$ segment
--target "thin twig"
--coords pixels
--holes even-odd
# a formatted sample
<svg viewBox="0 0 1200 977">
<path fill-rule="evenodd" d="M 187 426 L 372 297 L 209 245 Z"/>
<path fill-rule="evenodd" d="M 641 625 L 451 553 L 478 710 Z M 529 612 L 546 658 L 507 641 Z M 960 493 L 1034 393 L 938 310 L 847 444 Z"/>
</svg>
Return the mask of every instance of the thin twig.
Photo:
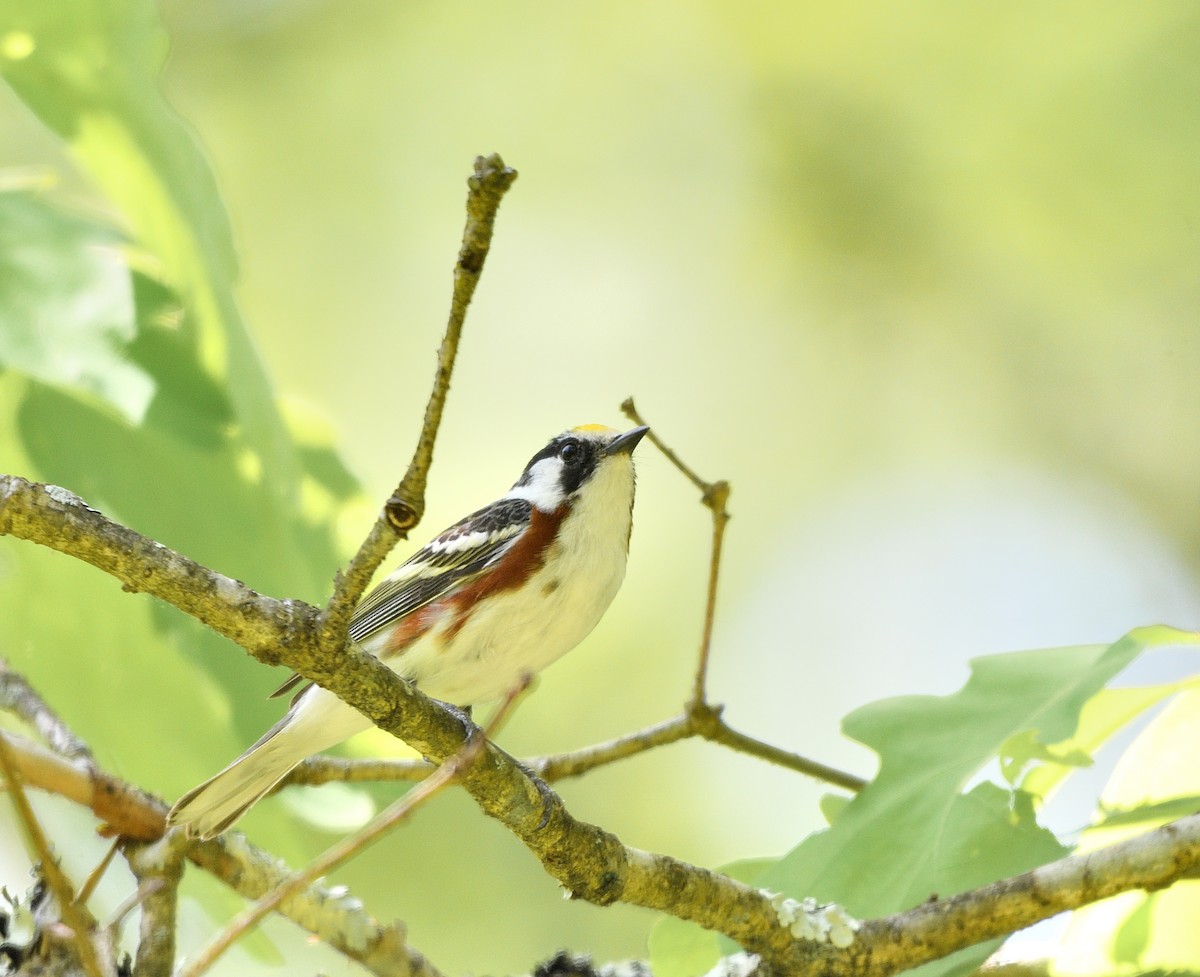
<svg viewBox="0 0 1200 977">
<path fill-rule="evenodd" d="M 160 837 L 164 829 L 166 808 L 161 802 L 129 784 L 101 771 L 92 762 L 67 760 L 26 738 L 0 731 L 10 761 L 28 786 L 58 794 L 89 808 L 104 823 L 100 831 L 105 835 L 146 841 Z"/>
<path fill-rule="evenodd" d="M 727 481 L 708 482 L 682 461 L 678 454 L 663 443 L 652 427 L 649 434 L 651 440 L 673 465 L 701 491 L 703 504 L 711 511 L 713 520 L 710 564 L 702 635 L 697 666 L 689 709 L 702 709 L 707 702 L 706 683 L 711 650 L 723 539 L 730 516 L 726 508 L 731 490 Z M 628 418 L 638 425 L 646 425 L 631 396 L 622 403 L 621 408 Z"/>
<path fill-rule="evenodd" d="M 581 775 L 601 766 L 645 752 L 651 749 L 694 736 L 695 732 L 689 715 L 682 714 L 662 723 L 578 750 L 529 759 L 523 762 L 540 777 L 548 782 Z"/>
<path fill-rule="evenodd" d="M 118 931 L 130 914 L 141 906 L 147 896 L 149 890 L 155 889 L 161 886 L 161 882 L 156 881 L 145 887 L 139 886 L 118 903 L 104 923 L 104 930 Z"/>
<path fill-rule="evenodd" d="M 467 218 L 455 270 L 449 318 L 438 354 L 435 376 L 418 441 L 407 471 L 385 505 L 380 516 L 344 572 L 336 580 L 334 592 L 322 616 L 322 631 L 327 640 L 342 641 L 355 606 L 370 580 L 397 541 L 418 524 L 424 512 L 427 479 L 466 314 L 487 257 L 500 202 L 518 174 L 506 165 L 498 154 L 476 158 L 473 176 L 468 179 Z"/>
<path fill-rule="evenodd" d="M 383 782 L 408 782 L 424 780 L 436 767 L 426 760 L 385 758 L 346 758 L 319 754 L 307 758 L 291 771 L 282 784 L 316 786 L 331 782 L 348 783 Z"/>
<path fill-rule="evenodd" d="M 85 905 L 91 897 L 103 876 L 111 864 L 121 845 L 121 838 L 116 838 L 109 846 L 101 860 L 85 879 L 76 896 L 76 901 Z"/>
<path fill-rule="evenodd" d="M 703 493 L 708 491 L 710 484 L 705 481 L 678 456 L 672 449 L 665 445 L 652 427 L 647 435 L 664 456 Z M 629 419 L 639 426 L 649 426 L 637 410 L 632 397 L 628 397 L 621 405 L 621 409 Z"/>
<path fill-rule="evenodd" d="M 714 730 L 699 733 L 706 739 L 742 753 L 753 756 L 771 763 L 812 777 L 855 793 L 863 789 L 869 783 L 865 779 L 806 757 L 779 748 L 773 745 L 746 735 L 730 727 L 721 718 Z"/>
<path fill-rule="evenodd" d="M 29 803 L 20 776 L 10 755 L 6 740 L 0 736 L 0 767 L 18 817 L 30 846 L 37 855 L 41 872 L 57 903 L 64 922 L 71 930 L 81 966 L 90 977 L 102 977 L 100 962 L 91 938 L 95 928 L 95 921 L 85 907 L 75 901 L 72 885 L 53 856 L 47 839 Z"/>
<path fill-rule="evenodd" d="M 730 492 L 730 485 L 723 480 L 712 484 L 704 494 L 704 503 L 712 510 L 713 521 L 710 566 L 700 652 L 691 703 L 695 707 L 707 702 L 706 684 L 712 644 L 718 583 L 724 535 L 729 518 L 726 506 Z"/>
<path fill-rule="evenodd" d="M 595 769 L 689 738 L 701 738 L 854 792 L 862 789 L 867 782 L 857 776 L 751 737 L 731 728 L 719 716 L 713 721 L 693 712 L 683 713 L 660 723 L 573 751 L 527 758 L 520 762 L 547 783 L 584 775 Z M 318 755 L 309 758 L 296 768 L 285 782 L 289 784 L 318 785 L 331 782 L 355 783 L 370 782 L 406 782 L 423 780 L 435 767 L 427 761 L 380 758 L 351 759 Z"/>
</svg>

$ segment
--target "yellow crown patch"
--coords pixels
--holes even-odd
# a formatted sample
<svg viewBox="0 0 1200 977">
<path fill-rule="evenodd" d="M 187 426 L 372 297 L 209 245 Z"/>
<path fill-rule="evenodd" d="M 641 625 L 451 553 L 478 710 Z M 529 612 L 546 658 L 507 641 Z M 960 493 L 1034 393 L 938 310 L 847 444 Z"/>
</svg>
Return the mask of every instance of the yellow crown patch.
<svg viewBox="0 0 1200 977">
<path fill-rule="evenodd" d="M 573 428 L 571 433 L 617 433 L 615 429 L 601 424 L 588 424 Z"/>
</svg>

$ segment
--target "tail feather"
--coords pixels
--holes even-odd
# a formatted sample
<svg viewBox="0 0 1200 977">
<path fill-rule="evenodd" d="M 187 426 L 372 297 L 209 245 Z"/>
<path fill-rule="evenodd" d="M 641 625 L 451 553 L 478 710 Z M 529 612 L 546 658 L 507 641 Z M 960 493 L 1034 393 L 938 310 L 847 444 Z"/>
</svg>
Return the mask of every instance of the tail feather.
<svg viewBox="0 0 1200 977">
<path fill-rule="evenodd" d="M 168 814 L 168 824 L 183 826 L 189 836 L 209 839 L 227 830 L 252 806 L 275 787 L 295 766 L 308 756 L 327 748 L 372 725 L 361 714 L 324 690 L 314 686 L 301 697 L 287 714 L 248 750 L 214 776 L 180 797 Z"/>
</svg>

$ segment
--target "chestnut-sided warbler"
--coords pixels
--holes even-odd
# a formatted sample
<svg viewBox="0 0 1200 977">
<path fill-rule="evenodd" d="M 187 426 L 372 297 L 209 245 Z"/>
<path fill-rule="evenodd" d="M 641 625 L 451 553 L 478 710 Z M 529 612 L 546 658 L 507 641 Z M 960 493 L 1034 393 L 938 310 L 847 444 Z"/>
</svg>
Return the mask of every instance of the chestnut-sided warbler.
<svg viewBox="0 0 1200 977">
<path fill-rule="evenodd" d="M 464 706 L 496 699 L 573 648 L 593 629 L 613 599 L 623 579 L 631 531 L 635 481 L 632 452 L 648 429 L 642 426 L 622 433 L 602 425 L 587 425 L 556 436 L 532 458 L 508 493 L 442 532 L 367 594 L 353 613 L 348 636 L 431 697 Z M 183 826 L 189 834 L 209 838 L 226 830 L 303 759 L 372 726 L 367 718 L 323 688 L 310 684 L 296 695 L 287 714 L 232 764 L 179 799 L 171 811 L 168 822 Z M 301 682 L 295 675 L 274 694 L 281 694 Z"/>
</svg>

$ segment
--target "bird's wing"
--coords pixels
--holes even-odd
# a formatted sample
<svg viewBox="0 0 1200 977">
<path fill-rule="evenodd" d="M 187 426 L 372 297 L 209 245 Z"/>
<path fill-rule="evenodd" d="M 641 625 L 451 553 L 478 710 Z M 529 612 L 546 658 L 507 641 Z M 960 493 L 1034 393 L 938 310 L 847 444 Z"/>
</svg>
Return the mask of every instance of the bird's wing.
<svg viewBox="0 0 1200 977">
<path fill-rule="evenodd" d="M 355 611 L 348 629 L 349 639 L 359 642 L 392 625 L 398 620 L 480 575 L 507 551 L 530 522 L 532 505 L 525 499 L 504 498 L 476 511 L 440 534 L 394 571 L 362 600 Z M 270 696 L 275 697 L 290 692 L 303 678 L 294 674 Z"/>
</svg>

